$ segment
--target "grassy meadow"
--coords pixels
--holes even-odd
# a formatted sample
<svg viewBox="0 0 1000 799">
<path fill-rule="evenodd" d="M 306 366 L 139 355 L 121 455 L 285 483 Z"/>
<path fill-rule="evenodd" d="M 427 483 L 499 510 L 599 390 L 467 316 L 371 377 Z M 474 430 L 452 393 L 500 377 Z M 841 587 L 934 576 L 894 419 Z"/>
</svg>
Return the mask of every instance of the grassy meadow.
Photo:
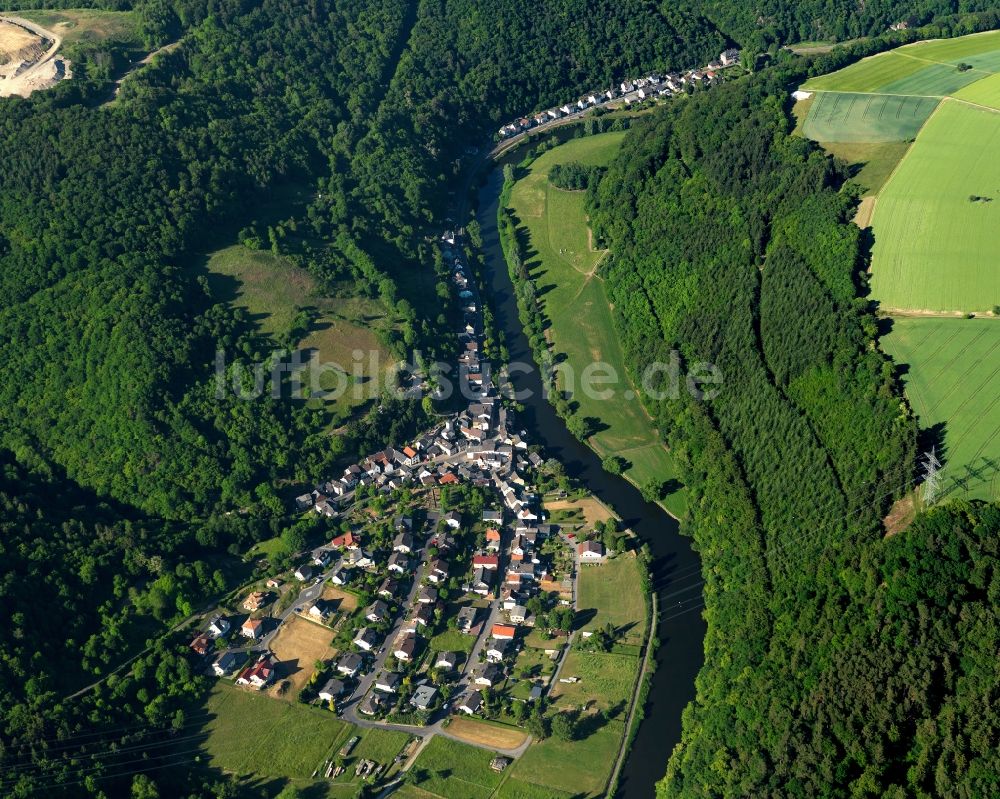
<svg viewBox="0 0 1000 799">
<path fill-rule="evenodd" d="M 922 428 L 943 430 L 943 446 L 937 450 L 943 465 L 942 488 L 945 497 L 1000 500 L 1000 458 L 996 457 L 1000 435 L 1000 319 L 899 318 L 894 320 L 891 333 L 881 340 L 882 347 L 904 368 L 905 392 Z"/>
<path fill-rule="evenodd" d="M 208 702 L 207 710 L 213 716 L 206 726 L 207 738 L 204 747 L 215 767 L 240 775 L 255 775 L 263 777 L 307 779 L 324 759 L 330 756 L 335 744 L 341 741 L 353 727 L 339 720 L 331 713 L 310 709 L 293 702 L 285 702 L 220 682 L 214 690 Z"/>
<path fill-rule="evenodd" d="M 133 11 L 110 11 L 94 9 L 56 10 L 39 10 L 16 11 L 17 15 L 42 26 L 58 34 L 66 45 L 78 43 L 96 43 L 109 40 L 130 41 L 138 39 L 138 15 Z"/>
<path fill-rule="evenodd" d="M 874 296 L 885 310 L 988 311 L 1000 302 L 1000 287 L 993 258 L 1000 247 L 1000 160 L 994 155 L 1000 143 L 1000 115 L 948 100 L 937 110 L 879 195 L 872 220 L 874 235 L 871 284 Z"/>
<path fill-rule="evenodd" d="M 610 622 L 622 633 L 622 641 L 626 643 L 639 644 L 644 641 L 647 622 L 647 607 L 642 588 L 642 568 L 636 558 L 628 554 L 623 554 L 600 565 L 590 565 L 579 568 L 577 605 L 581 613 L 595 612 L 592 618 L 584 626 L 585 631 L 597 629 Z"/>
<path fill-rule="evenodd" d="M 990 108 L 1000 110 L 1000 74 L 994 74 L 967 86 L 954 94 L 955 98 L 968 102 L 986 106 Z"/>
<path fill-rule="evenodd" d="M 509 200 L 525 240 L 529 266 L 536 283 L 545 316 L 551 321 L 551 338 L 555 351 L 563 355 L 575 378 L 570 382 L 565 371 L 560 370 L 560 387 L 569 393 L 581 416 L 599 419 L 603 428 L 589 442 L 600 455 L 618 454 L 631 464 L 624 474 L 640 486 L 654 479 L 662 481 L 676 478 L 676 468 L 627 378 L 622 352 L 614 329 L 612 313 L 598 269 L 606 253 L 593 247 L 585 209 L 585 191 L 563 191 L 549 184 L 548 173 L 554 164 L 575 161 L 590 165 L 605 165 L 615 156 L 624 134 L 615 132 L 573 139 L 539 156 L 515 185 Z M 579 385 L 584 368 L 597 360 L 611 365 L 619 377 L 610 399 L 602 400 L 585 396 Z M 682 490 L 670 495 L 664 504 L 678 516 L 685 508 Z"/>
</svg>

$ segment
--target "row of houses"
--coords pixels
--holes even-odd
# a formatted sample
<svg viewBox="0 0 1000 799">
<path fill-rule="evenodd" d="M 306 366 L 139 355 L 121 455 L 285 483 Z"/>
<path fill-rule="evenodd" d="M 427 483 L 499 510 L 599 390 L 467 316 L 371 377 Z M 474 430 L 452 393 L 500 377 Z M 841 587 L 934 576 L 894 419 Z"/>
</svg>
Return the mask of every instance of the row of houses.
<svg viewBox="0 0 1000 799">
<path fill-rule="evenodd" d="M 722 52 L 704 67 L 680 72 L 672 72 L 665 75 L 653 73 L 637 78 L 624 80 L 607 88 L 585 93 L 573 101 L 507 123 L 498 130 L 498 138 L 502 140 L 566 117 L 581 113 L 589 108 L 601 106 L 616 100 L 622 100 L 626 105 L 651 98 L 664 97 L 684 92 L 687 86 L 696 86 L 714 82 L 721 70 L 739 63 L 740 50 L 732 48 Z"/>
</svg>

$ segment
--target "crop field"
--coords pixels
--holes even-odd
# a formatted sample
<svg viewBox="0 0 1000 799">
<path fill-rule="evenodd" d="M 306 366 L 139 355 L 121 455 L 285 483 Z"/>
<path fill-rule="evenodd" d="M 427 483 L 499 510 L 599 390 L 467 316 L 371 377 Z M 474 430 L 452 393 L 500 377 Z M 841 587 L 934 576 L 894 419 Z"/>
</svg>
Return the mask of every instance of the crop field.
<svg viewBox="0 0 1000 799">
<path fill-rule="evenodd" d="M 621 632 L 623 643 L 641 644 L 644 639 L 646 624 L 646 604 L 641 585 L 641 568 L 636 558 L 624 553 L 600 565 L 580 566 L 578 578 L 578 606 L 582 612 L 595 611 L 594 617 L 584 625 L 584 629 L 595 630 L 610 622 Z"/>
<path fill-rule="evenodd" d="M 266 777 L 308 778 L 321 761 L 328 756 L 334 744 L 351 728 L 331 713 L 312 710 L 294 703 L 279 702 L 264 696 L 219 683 L 207 703 L 207 711 L 215 715 L 206 727 L 208 737 L 204 747 L 212 759 L 212 764 L 220 769 L 242 775 L 254 774 Z"/>
<path fill-rule="evenodd" d="M 426 771 L 426 778 L 415 784 L 419 788 L 446 799 L 487 799 L 495 790 L 503 777 L 490 769 L 489 764 L 495 754 L 490 751 L 454 741 L 439 735 L 434 737 L 418 757 L 413 768 Z"/>
<path fill-rule="evenodd" d="M 994 74 L 967 86 L 956 93 L 955 97 L 962 100 L 1000 110 L 1000 74 Z"/>
<path fill-rule="evenodd" d="M 937 105 L 937 98 L 872 94 L 830 92 L 817 93 L 802 130 L 808 138 L 822 142 L 892 142 L 913 138 Z"/>
<path fill-rule="evenodd" d="M 928 63 L 901 54 L 899 50 L 891 50 L 859 61 L 835 72 L 811 78 L 803 84 L 802 89 L 841 92 L 874 92 L 891 83 L 907 77 L 923 69 Z"/>
<path fill-rule="evenodd" d="M 567 357 L 559 372 L 559 385 L 578 406 L 577 414 L 599 420 L 601 429 L 589 441 L 600 456 L 619 454 L 631 464 L 624 474 L 637 485 L 676 478 L 676 469 L 628 379 L 603 282 L 597 271 L 605 253 L 594 248 L 585 212 L 585 192 L 560 190 L 549 183 L 547 174 L 554 164 L 575 161 L 591 165 L 607 164 L 617 151 L 624 133 L 606 133 L 571 140 L 547 152 L 532 163 L 527 174 L 516 182 L 509 201 L 527 245 L 528 265 L 536 284 L 545 315 L 551 322 L 550 334 L 555 351 Z M 596 390 L 611 392 L 604 400 L 590 395 L 581 388 L 584 369 L 598 361 L 610 366 L 616 377 L 612 385 L 595 385 Z M 674 514 L 683 512 L 683 494 L 679 491 L 669 497 L 666 503 Z"/>
<path fill-rule="evenodd" d="M 1000 249 L 1000 162 L 994 155 L 1000 145 L 1000 115 L 952 101 L 947 101 L 937 110 L 881 192 L 871 221 L 874 234 L 871 282 L 874 296 L 885 310 L 987 311 L 1000 303 L 1000 281 L 996 278 L 995 255 Z"/>
<path fill-rule="evenodd" d="M 1000 458 L 995 457 L 1000 443 L 1000 319 L 899 318 L 894 320 L 891 333 L 880 341 L 883 347 L 899 364 L 905 365 L 905 391 L 922 428 L 943 428 L 943 448 L 937 451 L 944 466 L 941 474 L 944 497 L 1000 500 Z"/>
</svg>

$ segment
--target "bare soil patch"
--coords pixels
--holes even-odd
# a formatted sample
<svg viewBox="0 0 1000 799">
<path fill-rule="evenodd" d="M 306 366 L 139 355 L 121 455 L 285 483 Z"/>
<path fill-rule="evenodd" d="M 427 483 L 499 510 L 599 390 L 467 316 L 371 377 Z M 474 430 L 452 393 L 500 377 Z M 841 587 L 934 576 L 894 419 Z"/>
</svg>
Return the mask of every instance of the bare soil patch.
<svg viewBox="0 0 1000 799">
<path fill-rule="evenodd" d="M 463 718 L 454 718 L 447 728 L 447 733 L 470 743 L 501 749 L 513 749 L 523 744 L 527 738 L 527 734 L 517 729 L 501 727 Z"/>
<path fill-rule="evenodd" d="M 353 594 L 344 591 L 334 586 L 326 586 L 320 598 L 324 601 L 333 602 L 337 603 L 335 610 L 339 612 L 351 613 L 358 608 L 358 598 Z"/>
<path fill-rule="evenodd" d="M 603 522 L 614 517 L 612 513 L 603 503 L 592 497 L 575 500 L 558 500 L 545 503 L 546 509 L 550 511 L 569 510 L 578 510 L 582 512 L 588 526 L 592 526 L 598 521 Z"/>
<path fill-rule="evenodd" d="M 278 669 L 278 684 L 285 680 L 291 681 L 291 688 L 282 694 L 278 693 L 277 687 L 270 689 L 269 694 L 292 702 L 314 672 L 316 661 L 331 658 L 336 654 L 336 650 L 330 645 L 333 637 L 332 631 L 297 617 L 291 617 L 283 625 L 271 643 L 271 649 L 280 662 Z"/>
</svg>

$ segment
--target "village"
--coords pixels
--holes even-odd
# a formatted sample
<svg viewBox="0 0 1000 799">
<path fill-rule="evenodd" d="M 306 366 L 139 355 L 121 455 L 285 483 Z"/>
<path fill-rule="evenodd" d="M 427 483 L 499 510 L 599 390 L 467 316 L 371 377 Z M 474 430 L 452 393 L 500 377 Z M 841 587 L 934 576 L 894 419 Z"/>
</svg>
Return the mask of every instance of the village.
<svg viewBox="0 0 1000 799">
<path fill-rule="evenodd" d="M 616 85 L 584 93 L 577 100 L 553 107 L 532 115 L 519 118 L 502 126 L 497 133 L 497 140 L 501 142 L 531 131 L 581 114 L 588 109 L 607 106 L 612 103 L 626 106 L 652 99 L 666 99 L 675 95 L 684 93 L 690 88 L 711 85 L 721 79 L 722 71 L 740 63 L 740 50 L 731 47 L 720 53 L 717 59 L 710 62 L 704 67 L 662 75 L 655 73 L 632 79 L 626 79 Z"/>
<path fill-rule="evenodd" d="M 502 718 L 527 730 L 539 722 L 547 694 L 561 681 L 569 686 L 579 678 L 561 676 L 577 622 L 577 580 L 581 567 L 603 563 L 625 537 L 608 512 L 598 523 L 561 525 L 547 522 L 542 497 L 565 497 L 568 484 L 557 465 L 547 462 L 516 427 L 513 412 L 502 402 L 480 349 L 483 336 L 481 308 L 461 250 L 461 235 L 448 231 L 439 241 L 462 311 L 459 370 L 471 398 L 465 409 L 401 448 L 388 447 L 318 482 L 312 490 L 295 498 L 295 511 L 305 517 L 321 517 L 335 534 L 288 572 L 273 574 L 242 597 L 238 608 L 219 608 L 189 645 L 207 672 L 241 689 L 320 706 L 355 726 L 406 732 L 425 743 L 436 734 L 493 750 L 493 765 L 500 770 L 525 751 L 533 738 L 527 732 L 503 746 L 503 739 L 479 742 L 454 733 L 456 717 Z M 346 766 L 329 760 L 313 776 L 336 779 Z M 378 778 L 382 765 L 355 763 L 357 777 Z"/>
</svg>

